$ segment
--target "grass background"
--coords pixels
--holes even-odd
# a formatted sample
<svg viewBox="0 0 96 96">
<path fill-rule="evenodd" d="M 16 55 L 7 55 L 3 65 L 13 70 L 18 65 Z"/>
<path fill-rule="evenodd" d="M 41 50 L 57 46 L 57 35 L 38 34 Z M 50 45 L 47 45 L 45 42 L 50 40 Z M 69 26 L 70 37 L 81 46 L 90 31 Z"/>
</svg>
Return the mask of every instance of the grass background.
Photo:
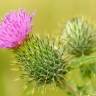
<svg viewBox="0 0 96 96">
<path fill-rule="evenodd" d="M 33 25 L 34 23 L 33 29 L 32 31 L 40 34 L 43 35 L 47 34 L 47 33 L 51 35 L 49 36 L 55 36 L 59 34 L 62 30 L 64 22 L 66 22 L 66 20 L 73 18 L 71 17 L 84 16 L 93 23 L 95 24 L 96 20 L 96 0 L 0 0 L 0 17 L 2 18 L 6 12 L 20 8 L 24 8 L 31 12 L 34 11 L 36 12 L 36 16 L 33 19 Z M 13 58 L 13 54 L 7 50 L 4 50 L 0 49 L 0 96 L 19 96 L 24 96 L 24 94 L 22 95 L 23 91 L 22 89 L 23 87 L 23 82 L 21 81 L 15 82 L 13 81 L 16 77 L 18 73 L 12 73 L 14 72 L 10 71 L 10 67 L 9 65 L 11 62 Z M 65 96 L 65 94 L 63 94 L 63 92 L 58 89 L 59 90 L 56 94 L 54 91 L 51 95 L 51 92 L 49 92 L 49 96 Z M 75 78 L 77 78 L 76 75 Z"/>
</svg>

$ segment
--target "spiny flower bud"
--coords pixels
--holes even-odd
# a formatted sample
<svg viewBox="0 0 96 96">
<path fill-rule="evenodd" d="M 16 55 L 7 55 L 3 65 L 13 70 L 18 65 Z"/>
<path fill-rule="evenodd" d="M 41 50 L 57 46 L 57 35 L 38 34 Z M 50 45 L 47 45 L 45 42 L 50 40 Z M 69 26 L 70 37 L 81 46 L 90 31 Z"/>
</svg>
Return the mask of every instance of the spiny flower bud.
<svg viewBox="0 0 96 96">
<path fill-rule="evenodd" d="M 94 29 L 85 21 L 84 22 L 84 18 L 73 18 L 73 19 L 68 21 L 65 26 L 64 32 L 63 33 L 62 38 L 64 41 L 66 48 L 68 52 L 68 53 L 72 54 L 76 56 L 88 55 L 92 53 L 96 45 L 96 33 Z"/>
<path fill-rule="evenodd" d="M 24 42 L 23 46 L 20 47 L 14 51 L 16 55 L 17 60 L 21 67 L 21 71 L 22 69 L 25 74 L 22 74 L 26 77 L 31 78 L 31 80 L 36 82 L 38 84 L 36 85 L 41 85 L 54 83 L 59 84 L 64 83 L 64 76 L 67 72 L 68 71 L 66 67 L 67 66 L 65 61 L 63 60 L 61 54 L 60 56 L 59 51 L 54 49 L 55 45 L 52 43 L 50 43 L 48 38 L 44 40 L 39 38 L 38 36 L 33 36 L 33 35 L 25 42 Z"/>
</svg>

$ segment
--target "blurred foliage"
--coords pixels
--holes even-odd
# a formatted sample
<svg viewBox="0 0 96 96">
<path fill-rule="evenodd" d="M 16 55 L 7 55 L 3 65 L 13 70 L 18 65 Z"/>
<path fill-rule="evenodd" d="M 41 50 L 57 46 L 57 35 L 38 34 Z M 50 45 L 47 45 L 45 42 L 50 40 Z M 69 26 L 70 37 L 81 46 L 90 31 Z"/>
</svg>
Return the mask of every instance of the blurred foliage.
<svg viewBox="0 0 96 96">
<path fill-rule="evenodd" d="M 4 16 L 5 13 L 11 10 L 17 9 L 20 8 L 25 8 L 31 12 L 32 11 L 36 11 L 36 15 L 34 18 L 34 23 L 33 32 L 35 32 L 41 34 L 42 37 L 44 35 L 49 32 L 50 36 L 55 36 L 59 34 L 62 30 L 64 21 L 65 21 L 70 18 L 77 16 L 82 16 L 82 15 L 88 18 L 89 18 L 91 23 L 95 23 L 96 21 L 96 11 L 95 13 L 96 7 L 96 0 L 0 0 L 0 17 Z M 14 72 L 10 71 L 10 67 L 11 61 L 12 59 L 13 61 L 14 57 L 12 57 L 12 53 L 6 50 L 0 50 L 0 96 L 24 96 L 23 91 L 23 82 L 21 81 L 14 82 L 13 80 L 15 79 L 18 73 L 19 72 Z M 72 74 L 68 74 L 71 76 L 68 79 L 72 78 L 71 82 L 75 82 L 81 86 L 84 83 L 78 75 L 79 74 L 78 70 L 74 70 Z M 57 89 L 56 91 L 50 92 L 50 89 L 49 92 L 49 96 L 61 96 L 62 93 L 62 96 L 65 96 L 64 92 L 60 91 L 62 90 Z M 92 83 L 96 89 L 95 79 L 93 78 L 94 79 Z M 82 89 L 80 86 L 79 89 Z M 36 96 L 38 96 L 37 94 Z"/>
</svg>

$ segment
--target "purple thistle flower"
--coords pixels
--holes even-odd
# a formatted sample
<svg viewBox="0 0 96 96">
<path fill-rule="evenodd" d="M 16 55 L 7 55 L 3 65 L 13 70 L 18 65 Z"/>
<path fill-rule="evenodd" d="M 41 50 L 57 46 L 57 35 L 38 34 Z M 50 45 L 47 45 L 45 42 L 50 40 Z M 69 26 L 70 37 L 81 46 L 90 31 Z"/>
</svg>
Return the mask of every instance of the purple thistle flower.
<svg viewBox="0 0 96 96">
<path fill-rule="evenodd" d="M 28 14 L 25 10 L 20 10 L 12 12 L 11 12 L 7 14 L 2 22 L 1 21 L 0 28 L 0 48 L 14 48 L 19 45 L 23 42 L 24 39 L 25 41 L 27 34 L 28 36 L 29 31 L 31 31 L 32 24 L 31 23 L 32 19 L 32 15 Z"/>
</svg>

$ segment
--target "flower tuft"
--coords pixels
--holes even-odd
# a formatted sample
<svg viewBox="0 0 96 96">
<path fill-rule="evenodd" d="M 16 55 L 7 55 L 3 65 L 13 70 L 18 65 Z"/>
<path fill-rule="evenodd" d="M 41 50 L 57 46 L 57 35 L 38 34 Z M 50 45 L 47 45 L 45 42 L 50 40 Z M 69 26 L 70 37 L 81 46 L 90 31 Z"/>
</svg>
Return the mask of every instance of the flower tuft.
<svg viewBox="0 0 96 96">
<path fill-rule="evenodd" d="M 14 48 L 18 46 L 22 43 L 25 38 L 26 40 L 26 37 L 31 29 L 32 15 L 31 15 L 27 12 L 24 10 L 17 10 L 19 11 L 14 11 L 13 13 L 13 11 L 7 14 L 4 19 L 0 24 L 0 48 Z"/>
</svg>

